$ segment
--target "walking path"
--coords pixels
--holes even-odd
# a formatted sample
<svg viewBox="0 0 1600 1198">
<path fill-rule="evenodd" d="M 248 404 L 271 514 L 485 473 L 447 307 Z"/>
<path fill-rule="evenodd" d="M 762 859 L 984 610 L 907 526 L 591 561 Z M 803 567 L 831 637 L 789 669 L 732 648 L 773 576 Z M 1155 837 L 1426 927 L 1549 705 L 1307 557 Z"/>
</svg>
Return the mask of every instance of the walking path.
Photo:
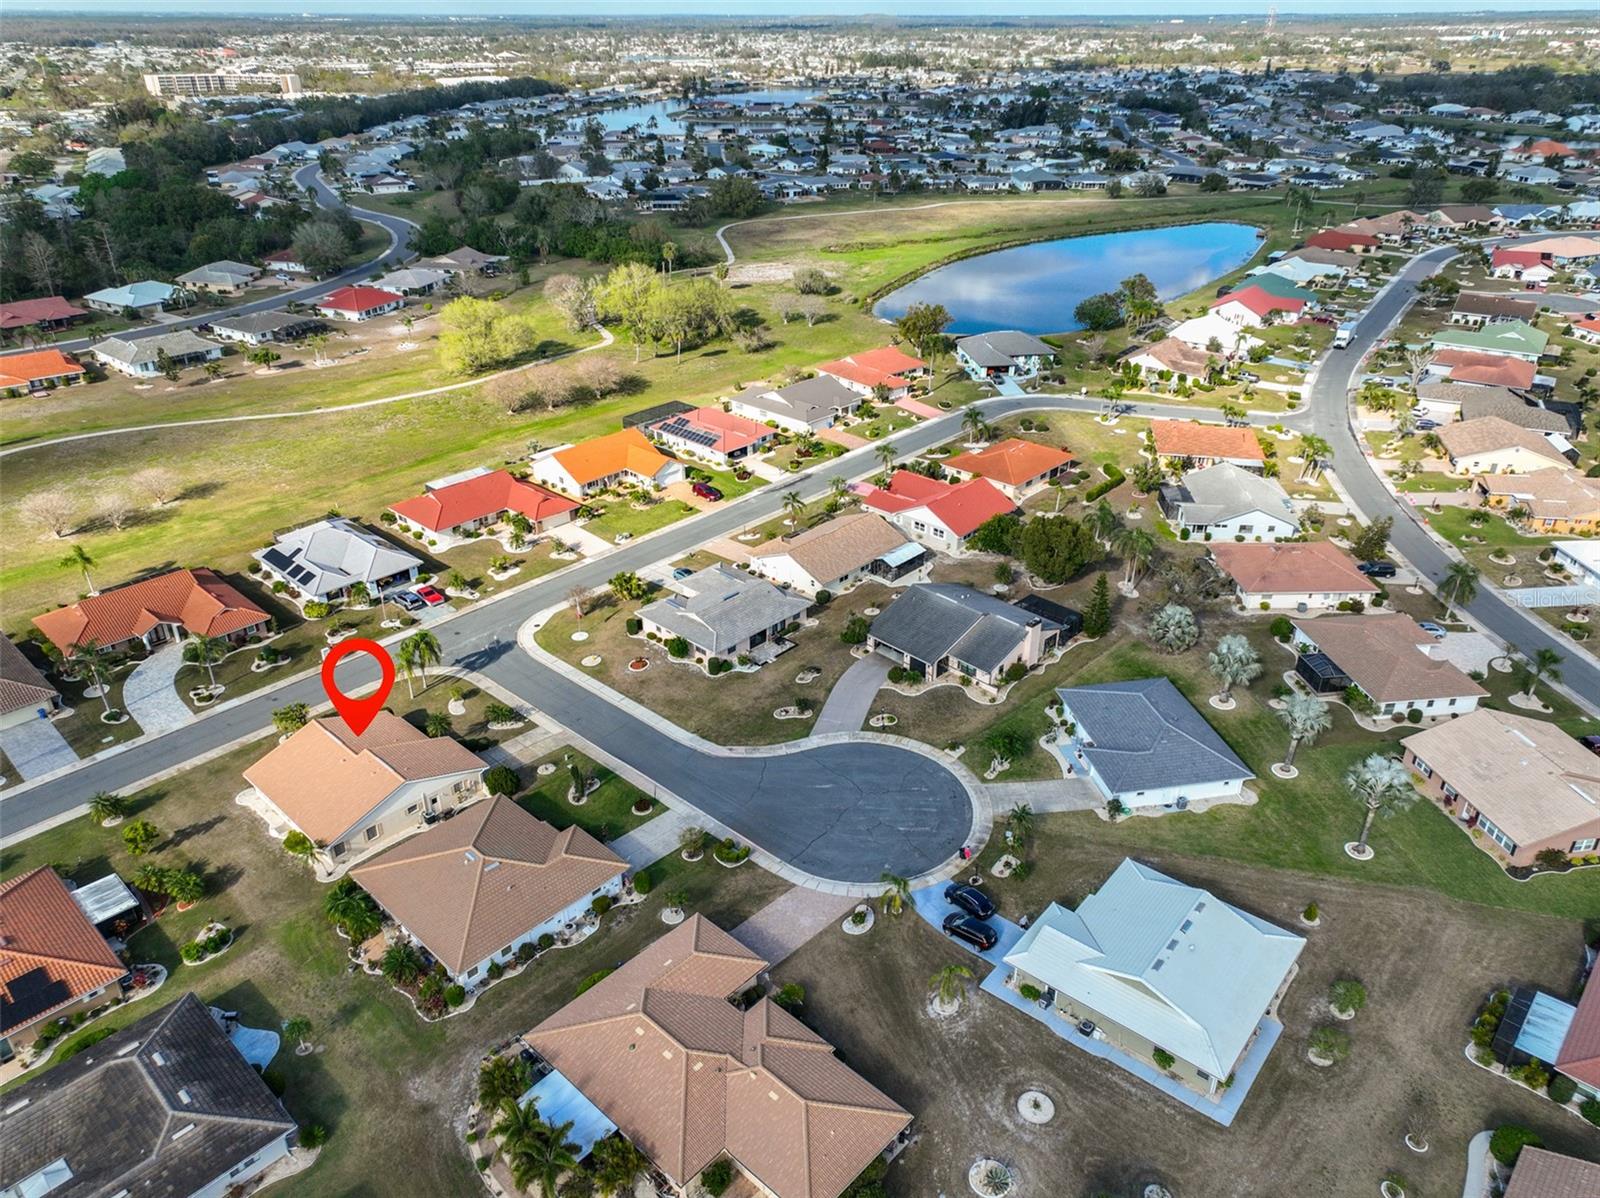
<svg viewBox="0 0 1600 1198">
<path fill-rule="evenodd" d="M 527 765 L 547 755 L 567 742 L 565 736 L 557 730 L 540 726 L 536 727 L 498 745 L 493 745 L 482 751 L 481 755 L 492 764 L 503 764 L 516 768 Z"/>
<path fill-rule="evenodd" d="M 192 723 L 197 717 L 179 695 L 176 685 L 176 675 L 184 663 L 182 646 L 176 642 L 163 645 L 138 664 L 127 677 L 123 686 L 123 702 L 125 710 L 139 725 L 146 735 L 157 735 Z"/>
<path fill-rule="evenodd" d="M 817 717 L 812 734 L 816 736 L 860 731 L 878 691 L 885 683 L 893 662 L 882 654 L 872 653 L 853 662 L 834 686 Z"/>
<path fill-rule="evenodd" d="M 1461 1198 L 1488 1198 L 1490 1193 L 1489 1174 L 1489 1147 L 1493 1132 L 1484 1129 L 1472 1137 L 1467 1150 L 1466 1175 Z"/>
<path fill-rule="evenodd" d="M 37 778 L 76 764 L 79 758 L 57 728 L 47 719 L 35 718 L 0 730 L 0 749 L 24 781 Z M 85 718 L 95 719 L 100 708 L 97 700 L 85 699 Z"/>
<path fill-rule="evenodd" d="M 859 900 L 854 897 L 831 894 L 803 886 L 795 886 L 771 902 L 732 931 L 735 938 L 767 960 L 770 967 L 777 965 L 830 925 L 841 922 Z"/>
</svg>

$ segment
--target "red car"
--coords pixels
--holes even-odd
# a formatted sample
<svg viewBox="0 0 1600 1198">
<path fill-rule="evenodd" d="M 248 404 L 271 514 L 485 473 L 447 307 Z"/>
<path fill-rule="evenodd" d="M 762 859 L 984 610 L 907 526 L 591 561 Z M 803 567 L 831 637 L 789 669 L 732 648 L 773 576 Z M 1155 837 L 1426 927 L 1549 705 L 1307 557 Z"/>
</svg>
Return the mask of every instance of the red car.
<svg viewBox="0 0 1600 1198">
<path fill-rule="evenodd" d="M 697 481 L 692 484 L 692 490 L 695 495 L 708 501 L 715 502 L 722 499 L 722 491 L 709 484 L 701 481 Z"/>
<path fill-rule="evenodd" d="M 436 588 L 430 585 L 421 585 L 413 588 L 414 593 L 420 597 L 429 606 L 438 606 L 447 603 L 446 596 Z"/>
</svg>

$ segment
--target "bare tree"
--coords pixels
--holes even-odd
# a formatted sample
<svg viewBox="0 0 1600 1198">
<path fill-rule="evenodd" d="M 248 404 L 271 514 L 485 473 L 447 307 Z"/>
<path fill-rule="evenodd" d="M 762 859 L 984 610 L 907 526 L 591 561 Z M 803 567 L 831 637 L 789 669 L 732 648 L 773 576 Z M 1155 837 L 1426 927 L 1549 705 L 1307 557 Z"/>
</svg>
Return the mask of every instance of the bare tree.
<svg viewBox="0 0 1600 1198">
<path fill-rule="evenodd" d="M 1405 350 L 1405 358 L 1408 375 L 1412 391 L 1415 392 L 1425 376 L 1434 356 L 1434 351 L 1428 347 Z"/>
<path fill-rule="evenodd" d="M 97 500 L 94 509 L 96 519 L 119 531 L 123 529 L 134 512 L 135 506 L 124 492 L 117 490 L 107 490 Z"/>
<path fill-rule="evenodd" d="M 525 370 L 516 370 L 489 379 L 482 385 L 481 394 L 495 404 L 503 406 L 508 413 L 515 413 L 524 409 L 530 390 L 532 372 Z"/>
<path fill-rule="evenodd" d="M 794 317 L 799 314 L 799 301 L 793 297 L 783 295 L 774 300 L 773 304 L 774 312 L 779 318 L 782 324 L 786 325 Z"/>
<path fill-rule="evenodd" d="M 576 617 L 581 619 L 585 613 L 585 605 L 589 594 L 588 589 L 580 585 L 575 585 L 567 592 L 567 599 Z"/>
<path fill-rule="evenodd" d="M 574 363 L 572 370 L 579 384 L 594 394 L 596 398 L 602 398 L 617 391 L 622 382 L 622 370 L 614 358 L 595 354 L 585 354 Z"/>
<path fill-rule="evenodd" d="M 812 296 L 804 296 L 795 302 L 795 311 L 804 318 L 809 328 L 813 326 L 818 319 L 827 313 L 828 307 L 825 301 L 818 297 Z"/>
<path fill-rule="evenodd" d="M 595 325 L 597 321 L 595 286 L 592 280 L 568 274 L 557 274 L 546 280 L 543 290 L 545 297 L 560 313 L 570 329 L 575 332 L 580 332 Z"/>
<path fill-rule="evenodd" d="M 57 259 L 54 248 L 44 236 L 34 230 L 23 233 L 21 241 L 21 253 L 23 270 L 39 289 L 49 295 L 56 294 Z"/>
<path fill-rule="evenodd" d="M 78 501 L 65 488 L 51 488 L 28 495 L 18 505 L 17 510 L 20 518 L 27 524 L 57 538 L 65 537 L 75 526 L 79 510 Z"/>
<path fill-rule="evenodd" d="M 137 471 L 130 479 L 130 483 L 134 489 L 148 496 L 156 506 L 163 506 L 178 496 L 180 484 L 177 475 L 168 468 L 156 466 Z"/>
</svg>

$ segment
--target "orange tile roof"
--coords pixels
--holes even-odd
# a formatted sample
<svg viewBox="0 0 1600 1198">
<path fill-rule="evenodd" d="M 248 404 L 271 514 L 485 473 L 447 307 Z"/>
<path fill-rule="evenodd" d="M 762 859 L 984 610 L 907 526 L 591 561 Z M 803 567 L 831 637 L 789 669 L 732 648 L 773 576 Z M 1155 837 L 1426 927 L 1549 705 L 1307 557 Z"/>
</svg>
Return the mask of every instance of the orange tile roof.
<svg viewBox="0 0 1600 1198">
<path fill-rule="evenodd" d="M 654 447 L 643 433 L 636 428 L 627 428 L 556 452 L 552 457 L 582 486 L 624 471 L 646 478 L 653 478 L 671 460 Z"/>
<path fill-rule="evenodd" d="M 11 329 L 51 321 L 65 320 L 87 315 L 87 311 L 72 304 L 59 296 L 9 302 L 0 305 L 0 329 Z"/>
<path fill-rule="evenodd" d="M 894 514 L 923 506 L 958 536 L 965 537 L 991 517 L 1014 511 L 1016 504 L 985 479 L 977 478 L 958 484 L 939 481 L 902 469 L 892 474 L 887 488 L 873 488 L 863 495 L 862 503 L 867 507 Z"/>
<path fill-rule="evenodd" d="M 907 386 L 909 381 L 903 374 L 926 369 L 926 363 L 892 346 L 852 354 L 817 366 L 818 372 L 872 387 L 882 384 L 892 389 Z"/>
<path fill-rule="evenodd" d="M 1588 1086 L 1600 1088 L 1600 983 L 1585 987 L 1554 1064 L 1563 1073 Z"/>
<path fill-rule="evenodd" d="M 1489 353 L 1458 349 L 1441 349 L 1434 354 L 1433 365 L 1449 368 L 1447 376 L 1451 381 L 1504 386 L 1516 389 L 1526 389 L 1533 385 L 1536 373 L 1536 363 Z"/>
<path fill-rule="evenodd" d="M 159 624 L 175 624 L 192 634 L 219 638 L 266 622 L 270 617 L 210 569 L 178 570 L 95 595 L 35 617 L 33 623 L 69 657 L 77 646 L 93 641 L 100 646 L 113 646 L 150 631 Z"/>
<path fill-rule="evenodd" d="M 1198 422 L 1156 419 L 1150 422 L 1157 454 L 1163 457 L 1190 457 L 1265 462 L 1265 455 L 1253 429 L 1202 424 Z"/>
<path fill-rule="evenodd" d="M 351 871 L 352 875 L 392 917 L 407 928 L 453 974 L 460 975 L 626 871 L 628 863 L 576 825 L 560 831 L 524 810 L 509 798 L 497 796 L 429 829 Z"/>
<path fill-rule="evenodd" d="M 1376 593 L 1377 586 L 1358 570 L 1350 557 L 1329 542 L 1316 541 L 1300 543 L 1217 543 L 1210 549 L 1219 567 L 1233 578 L 1243 593 L 1264 594 L 1280 592 L 1331 593 Z"/>
<path fill-rule="evenodd" d="M 25 386 L 35 380 L 58 378 L 68 375 L 82 375 L 86 369 L 68 355 L 55 348 L 0 356 L 0 387 L 9 388 Z"/>
<path fill-rule="evenodd" d="M 0 715 L 27 708 L 47 707 L 53 698 L 58 697 L 57 691 L 9 638 L 0 635 Z"/>
<path fill-rule="evenodd" d="M 483 770 L 486 763 L 450 737 L 430 738 L 403 719 L 381 711 L 361 736 L 355 736 L 340 717 L 327 717 L 311 721 L 246 770 L 243 776 L 305 834 L 320 845 L 331 845 L 406 782 Z"/>
<path fill-rule="evenodd" d="M 744 1012 L 726 1000 L 749 985 L 769 964 L 715 925 L 696 914 L 523 1036 L 524 1041 L 560 1071 L 675 1183 L 684 1184 L 724 1152 L 778 1198 L 836 1198 L 910 1121 L 910 1115 L 837 1058 L 830 1044 L 765 998 Z"/>
<path fill-rule="evenodd" d="M 1052 470 L 1070 465 L 1075 460 L 1069 452 L 1019 438 L 1009 438 L 982 449 L 962 454 L 946 460 L 944 465 L 948 468 L 1009 485 L 1020 485 L 1046 474 Z"/>
<path fill-rule="evenodd" d="M 536 523 L 573 510 L 579 506 L 575 501 L 542 487 L 517 479 L 505 470 L 499 470 L 430 491 L 392 505 L 390 510 L 430 530 L 442 531 L 505 511 L 519 512 Z"/>
<path fill-rule="evenodd" d="M 22 1028 L 96 990 L 114 984 L 128 972 L 101 935 L 88 920 L 56 873 L 46 865 L 0 884 L 0 1035 Z"/>
</svg>

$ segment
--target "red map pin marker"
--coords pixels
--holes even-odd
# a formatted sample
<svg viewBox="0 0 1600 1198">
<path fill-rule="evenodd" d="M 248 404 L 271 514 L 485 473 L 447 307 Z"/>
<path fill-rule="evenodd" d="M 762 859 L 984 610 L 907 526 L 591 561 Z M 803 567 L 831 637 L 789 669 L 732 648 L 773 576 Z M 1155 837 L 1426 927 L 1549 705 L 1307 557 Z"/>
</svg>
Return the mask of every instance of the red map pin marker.
<svg viewBox="0 0 1600 1198">
<path fill-rule="evenodd" d="M 382 708 L 394 684 L 396 672 L 394 662 L 384 647 L 372 640 L 364 638 L 349 638 L 334 646 L 322 661 L 321 678 L 325 691 L 342 719 L 356 736 L 362 735 Z M 338 662 L 352 653 L 363 653 L 375 658 L 381 670 L 381 683 L 372 694 L 363 698 L 353 698 L 342 693 L 335 684 L 335 668 Z"/>
</svg>

